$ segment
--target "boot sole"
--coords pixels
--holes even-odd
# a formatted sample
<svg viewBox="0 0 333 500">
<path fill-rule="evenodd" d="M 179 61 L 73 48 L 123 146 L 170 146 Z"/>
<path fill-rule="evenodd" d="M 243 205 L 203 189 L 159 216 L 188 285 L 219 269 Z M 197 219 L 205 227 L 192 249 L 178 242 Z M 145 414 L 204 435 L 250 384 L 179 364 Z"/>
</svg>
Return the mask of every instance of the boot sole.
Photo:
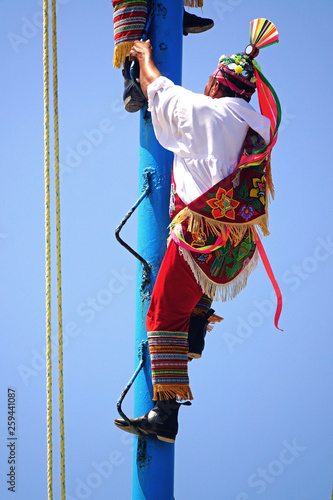
<svg viewBox="0 0 333 500">
<path fill-rule="evenodd" d="M 170 443 L 175 443 L 175 436 L 173 437 L 169 436 L 164 436 L 160 434 L 156 434 L 155 432 L 150 432 L 139 427 L 137 427 L 137 431 L 138 429 L 142 434 L 147 435 L 151 435 L 156 436 L 159 440 Z M 124 431 L 132 434 L 135 435 L 135 434 L 134 430 L 130 427 L 128 426 L 118 425 L 115 421 L 115 425 L 120 429 Z"/>
<path fill-rule="evenodd" d="M 143 108 L 145 103 L 144 102 L 140 103 L 133 101 L 132 97 L 130 96 L 126 98 L 125 98 L 123 102 L 124 102 L 124 106 L 126 111 L 130 113 L 134 113 L 142 109 Z"/>
<path fill-rule="evenodd" d="M 199 27 L 184 27 L 183 29 L 183 33 L 185 36 L 189 34 L 190 33 L 201 33 L 206 31 L 210 29 L 214 26 L 214 23 L 212 23 L 212 24 L 204 26 Z"/>
<path fill-rule="evenodd" d="M 133 429 L 129 426 L 118 425 L 118 424 L 114 422 L 115 424 L 119 429 L 131 434 L 136 435 L 136 434 Z M 148 432 L 143 430 L 140 428 L 136 429 L 138 430 L 143 434 L 148 434 Z"/>
<path fill-rule="evenodd" d="M 160 440 L 164 442 L 173 443 L 175 443 L 175 438 L 167 438 L 162 436 L 156 435 L 156 437 Z"/>
<path fill-rule="evenodd" d="M 202 357 L 202 355 L 198 353 L 188 353 L 188 358 L 193 359 L 198 359 Z"/>
</svg>

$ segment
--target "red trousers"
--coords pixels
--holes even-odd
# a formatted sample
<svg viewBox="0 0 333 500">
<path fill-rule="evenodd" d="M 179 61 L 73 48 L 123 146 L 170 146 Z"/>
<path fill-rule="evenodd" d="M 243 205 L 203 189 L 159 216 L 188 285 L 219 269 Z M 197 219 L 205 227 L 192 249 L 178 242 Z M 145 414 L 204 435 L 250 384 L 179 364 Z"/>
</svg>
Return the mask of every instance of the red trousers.
<svg viewBox="0 0 333 500">
<path fill-rule="evenodd" d="M 153 291 L 150 306 L 147 314 L 146 323 L 152 367 L 152 375 L 154 391 L 154 399 L 167 399 L 177 397 L 181 399 L 192 399 L 189 383 L 187 367 L 188 361 L 187 357 L 188 349 L 187 336 L 191 314 L 203 293 L 194 276 L 189 266 L 180 254 L 179 249 L 175 242 L 171 239 L 160 268 Z"/>
<path fill-rule="evenodd" d="M 171 331 L 188 332 L 190 316 L 194 308 L 203 294 L 189 266 L 179 252 L 179 248 L 172 239 L 168 246 L 157 277 L 153 291 L 149 309 L 146 318 L 146 327 L 148 332 L 161 330 Z"/>
</svg>

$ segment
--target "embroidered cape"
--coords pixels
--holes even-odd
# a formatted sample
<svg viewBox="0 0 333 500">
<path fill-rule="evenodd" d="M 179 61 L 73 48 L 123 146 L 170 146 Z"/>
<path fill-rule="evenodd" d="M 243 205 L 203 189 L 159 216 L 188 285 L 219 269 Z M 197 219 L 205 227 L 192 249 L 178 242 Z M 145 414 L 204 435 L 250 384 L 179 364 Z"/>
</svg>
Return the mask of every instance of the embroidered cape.
<svg viewBox="0 0 333 500">
<path fill-rule="evenodd" d="M 186 206 L 177 194 L 174 179 L 171 188 L 170 213 L 172 220 L 171 227 L 171 236 L 179 246 L 182 254 L 190 266 L 204 293 L 212 298 L 226 300 L 234 297 L 246 286 L 247 278 L 256 266 L 258 258 L 256 241 L 258 237 L 257 232 L 258 227 L 264 235 L 268 235 L 267 203 L 269 194 L 273 197 L 273 189 L 270 171 L 270 155 L 266 154 L 260 163 L 240 166 L 231 174 Z M 257 133 L 250 129 L 244 142 L 242 160 L 245 156 L 250 157 L 254 152 L 263 149 L 265 143 Z"/>
</svg>

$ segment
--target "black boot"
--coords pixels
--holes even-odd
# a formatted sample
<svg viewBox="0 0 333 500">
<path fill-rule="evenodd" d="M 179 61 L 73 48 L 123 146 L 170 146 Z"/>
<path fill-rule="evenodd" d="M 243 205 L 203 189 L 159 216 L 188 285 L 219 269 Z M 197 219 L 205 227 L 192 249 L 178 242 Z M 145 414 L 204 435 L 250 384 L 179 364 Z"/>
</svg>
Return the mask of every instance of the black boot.
<svg viewBox="0 0 333 500">
<path fill-rule="evenodd" d="M 178 430 L 178 413 L 180 405 L 175 399 L 161 401 L 159 400 L 155 402 L 155 406 L 147 413 L 141 417 L 129 419 L 133 426 L 144 434 L 151 434 L 156 435 L 159 440 L 174 443 Z M 117 427 L 129 433 L 134 433 L 132 428 L 127 424 L 125 420 L 121 418 L 117 418 L 114 422 Z"/>
<path fill-rule="evenodd" d="M 193 14 L 191 14 L 184 10 L 183 25 L 183 33 L 185 36 L 189 33 L 200 33 L 206 31 L 210 29 L 214 26 L 214 21 L 210 19 L 206 18 L 201 18 Z"/>
<path fill-rule="evenodd" d="M 204 349 L 205 343 L 205 338 L 207 331 L 207 327 L 209 323 L 209 318 L 213 315 L 215 311 L 213 309 L 209 309 L 206 313 L 202 314 L 191 314 L 188 336 L 189 349 L 188 356 L 189 360 L 196 359 L 200 358 Z"/>
<path fill-rule="evenodd" d="M 143 107 L 146 102 L 146 100 L 140 89 L 138 74 L 136 75 L 135 80 L 137 85 L 132 81 L 130 73 L 130 68 L 132 63 L 127 56 L 124 64 L 124 68 L 122 72 L 124 79 L 124 87 L 123 98 L 125 110 L 131 113 L 139 111 Z"/>
</svg>

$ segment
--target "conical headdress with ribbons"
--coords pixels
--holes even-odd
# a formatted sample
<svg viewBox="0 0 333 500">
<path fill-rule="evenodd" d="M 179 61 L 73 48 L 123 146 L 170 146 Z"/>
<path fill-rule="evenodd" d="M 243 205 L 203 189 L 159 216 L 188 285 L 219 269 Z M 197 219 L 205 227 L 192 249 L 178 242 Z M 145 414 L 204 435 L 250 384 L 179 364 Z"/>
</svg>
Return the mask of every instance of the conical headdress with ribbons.
<svg viewBox="0 0 333 500">
<path fill-rule="evenodd" d="M 258 99 L 261 113 L 270 120 L 271 127 L 270 140 L 269 144 L 260 150 L 249 156 L 242 157 L 239 166 L 242 167 L 260 163 L 262 162 L 266 155 L 270 153 L 277 139 L 278 130 L 281 120 L 281 108 L 279 100 L 272 86 L 264 76 L 259 65 L 253 59 L 254 75 L 256 79 L 256 87 L 258 94 Z M 250 24 L 250 43 L 245 49 L 245 54 L 252 59 L 258 55 L 260 49 L 278 42 L 279 38 L 278 32 L 274 24 L 270 21 L 266 19 L 261 18 L 253 20 Z"/>
</svg>

